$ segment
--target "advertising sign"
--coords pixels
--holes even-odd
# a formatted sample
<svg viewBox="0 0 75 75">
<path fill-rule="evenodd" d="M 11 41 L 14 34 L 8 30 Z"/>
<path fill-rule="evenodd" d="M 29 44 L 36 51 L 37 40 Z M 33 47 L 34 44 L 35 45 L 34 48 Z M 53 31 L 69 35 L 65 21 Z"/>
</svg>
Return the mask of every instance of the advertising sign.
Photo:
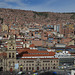
<svg viewBox="0 0 75 75">
<path fill-rule="evenodd" d="M 15 69 L 18 69 L 19 68 L 19 64 L 17 62 L 15 65 Z"/>
</svg>

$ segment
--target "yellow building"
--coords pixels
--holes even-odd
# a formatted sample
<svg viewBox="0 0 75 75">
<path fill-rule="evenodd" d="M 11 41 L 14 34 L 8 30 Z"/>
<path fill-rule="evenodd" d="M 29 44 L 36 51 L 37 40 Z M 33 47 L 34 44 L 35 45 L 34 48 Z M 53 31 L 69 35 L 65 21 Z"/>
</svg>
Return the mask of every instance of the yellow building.
<svg viewBox="0 0 75 75">
<path fill-rule="evenodd" d="M 4 24 L 2 26 L 2 31 L 7 31 L 8 33 L 8 26 Z"/>
</svg>

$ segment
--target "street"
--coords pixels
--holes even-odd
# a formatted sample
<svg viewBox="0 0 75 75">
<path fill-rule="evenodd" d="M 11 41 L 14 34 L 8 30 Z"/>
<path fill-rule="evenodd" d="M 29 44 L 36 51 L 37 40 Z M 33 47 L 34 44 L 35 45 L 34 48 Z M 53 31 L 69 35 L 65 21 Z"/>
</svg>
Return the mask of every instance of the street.
<svg viewBox="0 0 75 75">
<path fill-rule="evenodd" d="M 50 71 L 37 71 L 36 70 L 35 75 L 67 75 L 71 75 L 69 70 L 52 70 Z M 33 75 L 34 73 L 31 71 L 30 73 L 26 72 L 21 72 L 23 73 L 19 74 L 19 72 L 13 71 L 12 73 L 8 71 L 9 72 L 2 72 L 1 70 L 0 75 Z M 37 73 L 38 73 L 39 74 L 37 74 Z"/>
</svg>

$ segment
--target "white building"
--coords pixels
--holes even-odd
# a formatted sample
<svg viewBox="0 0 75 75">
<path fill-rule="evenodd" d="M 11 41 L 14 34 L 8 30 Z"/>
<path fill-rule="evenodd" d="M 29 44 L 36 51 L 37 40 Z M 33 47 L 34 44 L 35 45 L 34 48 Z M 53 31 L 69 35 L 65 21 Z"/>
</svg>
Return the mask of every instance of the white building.
<svg viewBox="0 0 75 75">
<path fill-rule="evenodd" d="M 57 53 L 56 51 L 55 57 L 60 58 L 71 58 L 71 53 L 70 55 L 69 51 L 64 51 Z"/>
</svg>

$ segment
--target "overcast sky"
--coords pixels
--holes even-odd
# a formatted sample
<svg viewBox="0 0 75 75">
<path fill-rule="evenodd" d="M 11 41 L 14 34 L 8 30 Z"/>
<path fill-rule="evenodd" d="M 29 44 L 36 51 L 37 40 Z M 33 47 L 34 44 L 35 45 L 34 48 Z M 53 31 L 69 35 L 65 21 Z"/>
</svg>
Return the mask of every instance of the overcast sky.
<svg viewBox="0 0 75 75">
<path fill-rule="evenodd" d="M 75 0 L 0 0 L 0 8 L 7 8 L 18 9 L 27 10 L 38 11 L 43 12 L 41 11 L 45 12 L 43 11 L 48 12 L 75 12 Z"/>
</svg>

